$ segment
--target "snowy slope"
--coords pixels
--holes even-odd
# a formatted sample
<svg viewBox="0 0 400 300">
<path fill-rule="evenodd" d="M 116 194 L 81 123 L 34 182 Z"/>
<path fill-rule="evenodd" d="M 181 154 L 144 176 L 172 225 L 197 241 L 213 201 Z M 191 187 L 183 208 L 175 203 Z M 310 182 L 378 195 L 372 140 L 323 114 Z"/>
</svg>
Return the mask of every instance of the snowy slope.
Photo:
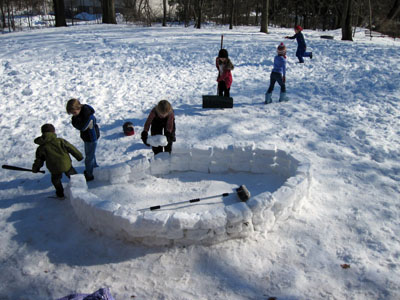
<svg viewBox="0 0 400 300">
<path fill-rule="evenodd" d="M 177 143 L 223 147 L 227 145 L 255 143 L 258 147 L 275 147 L 312 161 L 313 184 L 301 211 L 278 225 L 271 233 L 242 240 L 232 240 L 209 247 L 197 246 L 168 248 L 144 247 L 97 235 L 81 225 L 68 202 L 47 198 L 54 193 L 48 172 L 44 175 L 2 170 L 0 174 L 0 299 L 56 299 L 74 291 L 89 292 L 108 285 L 116 299 L 230 299 L 265 299 L 272 296 L 283 299 L 400 299 L 400 217 L 399 212 L 400 150 L 400 42 L 382 38 L 369 40 L 360 29 L 353 42 L 340 41 L 340 31 L 328 32 L 335 36 L 334 40 L 319 39 L 323 32 L 305 31 L 306 43 L 315 56 L 303 65 L 296 64 L 296 42 L 282 37 L 294 34 L 291 29 L 270 28 L 270 35 L 261 34 L 256 27 L 241 27 L 230 31 L 220 27 L 202 28 L 158 27 L 146 28 L 123 25 L 82 25 L 0 35 L 0 111 L 1 115 L 0 156 L 2 164 L 31 167 L 35 152 L 34 138 L 40 135 L 40 125 L 49 122 L 54 123 L 58 135 L 66 139 L 83 151 L 83 144 L 64 109 L 67 99 L 75 97 L 95 107 L 102 134 L 97 153 L 98 162 L 103 166 L 115 165 L 151 151 L 140 142 L 140 133 L 150 109 L 161 99 L 168 99 L 176 111 Z M 221 33 L 235 68 L 231 92 L 235 104 L 232 110 L 201 110 L 201 94 L 215 94 L 217 73 L 214 63 L 219 47 Z M 262 105 L 276 48 L 282 40 L 288 47 L 287 91 L 291 102 Z M 134 122 L 136 135 L 129 137 L 122 136 L 122 124 L 128 120 Z M 79 172 L 83 172 L 83 163 L 73 161 Z M 273 97 L 276 102 L 280 88 L 276 86 Z M 351 268 L 343 269 L 341 264 L 348 264 Z"/>
</svg>

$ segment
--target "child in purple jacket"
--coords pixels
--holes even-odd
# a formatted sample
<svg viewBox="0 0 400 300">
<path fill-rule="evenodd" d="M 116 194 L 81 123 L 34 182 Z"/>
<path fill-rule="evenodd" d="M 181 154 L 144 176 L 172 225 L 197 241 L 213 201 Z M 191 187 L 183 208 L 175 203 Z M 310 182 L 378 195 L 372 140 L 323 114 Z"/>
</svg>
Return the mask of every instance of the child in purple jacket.
<svg viewBox="0 0 400 300">
<path fill-rule="evenodd" d="M 277 81 L 281 88 L 279 102 L 288 101 L 286 94 L 286 88 L 285 84 L 286 78 L 286 49 L 285 44 L 281 43 L 277 48 L 277 54 L 274 59 L 274 65 L 270 77 L 270 84 L 268 89 L 265 95 L 265 104 L 268 104 L 272 102 L 271 95 Z"/>
</svg>

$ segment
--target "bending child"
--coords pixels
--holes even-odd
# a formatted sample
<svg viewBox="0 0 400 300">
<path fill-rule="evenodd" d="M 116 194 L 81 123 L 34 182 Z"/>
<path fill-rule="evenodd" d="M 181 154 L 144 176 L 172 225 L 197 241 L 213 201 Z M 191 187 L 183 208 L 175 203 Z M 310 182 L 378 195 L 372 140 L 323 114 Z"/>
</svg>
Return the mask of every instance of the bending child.
<svg viewBox="0 0 400 300">
<path fill-rule="evenodd" d="M 46 161 L 46 166 L 51 174 L 51 181 L 56 190 L 56 194 L 60 199 L 64 199 L 64 190 L 61 181 L 63 172 L 68 178 L 72 175 L 77 173 L 72 164 L 69 154 L 73 156 L 80 162 L 83 158 L 82 154 L 80 151 L 67 141 L 61 138 L 57 138 L 53 124 L 44 124 L 41 128 L 42 136 L 36 138 L 34 142 L 39 145 L 36 151 L 36 158 L 32 167 L 32 172 L 37 173 Z"/>
<path fill-rule="evenodd" d="M 85 169 L 84 174 L 87 181 L 90 181 L 94 179 L 93 173 L 93 169 L 98 166 L 96 160 L 95 152 L 97 145 L 97 141 L 100 136 L 100 132 L 94 114 L 95 110 L 89 105 L 85 104 L 81 104 L 79 100 L 75 99 L 71 99 L 67 102 L 66 109 L 68 114 L 72 114 L 72 124 L 76 129 L 80 130 L 80 138 L 84 141 L 85 157 Z"/>
<path fill-rule="evenodd" d="M 291 36 L 292 37 L 287 36 L 284 38 L 291 39 L 296 39 L 298 46 L 296 53 L 296 55 L 299 61 L 299 63 L 304 63 L 304 61 L 303 57 L 310 57 L 311 60 L 313 57 L 312 52 L 306 52 L 306 45 L 305 41 L 304 36 L 302 33 L 303 28 L 299 25 L 298 25 L 294 27 L 295 35 Z"/>
<path fill-rule="evenodd" d="M 270 77 L 270 84 L 268 89 L 265 95 L 265 104 L 268 104 L 272 102 L 271 96 L 276 82 L 279 84 L 281 89 L 280 94 L 279 102 L 288 101 L 286 94 L 286 84 L 285 86 L 286 78 L 286 49 L 285 44 L 281 43 L 277 48 L 277 54 L 274 59 L 274 63 L 272 71 Z"/>
<path fill-rule="evenodd" d="M 218 56 L 216 59 L 216 66 L 219 72 L 217 79 L 218 85 L 218 94 L 219 96 L 230 97 L 230 88 L 232 84 L 233 81 L 231 72 L 234 68 L 234 67 L 228 56 L 228 51 L 225 49 L 221 49 L 219 52 Z"/>
<path fill-rule="evenodd" d="M 147 142 L 148 132 L 151 126 L 151 136 L 164 134 L 166 136 L 168 144 L 164 147 L 162 146 L 154 147 L 153 145 L 152 149 L 155 155 L 161 152 L 167 152 L 171 153 L 172 149 L 172 144 L 176 141 L 175 132 L 175 121 L 174 112 L 170 103 L 166 100 L 161 100 L 151 111 L 145 123 L 144 128 L 141 134 L 141 139 L 145 145 L 150 146 Z"/>
</svg>

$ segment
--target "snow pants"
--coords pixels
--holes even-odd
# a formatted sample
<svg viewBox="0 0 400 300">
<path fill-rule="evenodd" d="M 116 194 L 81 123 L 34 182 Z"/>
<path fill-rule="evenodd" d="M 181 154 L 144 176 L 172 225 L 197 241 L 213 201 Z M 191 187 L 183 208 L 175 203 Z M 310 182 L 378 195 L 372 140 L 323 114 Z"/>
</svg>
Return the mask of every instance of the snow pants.
<svg viewBox="0 0 400 300">
<path fill-rule="evenodd" d="M 218 94 L 219 96 L 230 97 L 230 88 L 227 88 L 225 81 L 219 81 L 218 84 Z"/>
<path fill-rule="evenodd" d="M 60 174 L 56 174 L 52 173 L 51 176 L 51 181 L 54 186 L 56 190 L 56 195 L 59 197 L 64 197 L 64 191 L 63 186 L 61 182 L 62 177 L 62 173 Z M 77 174 L 76 170 L 72 167 L 68 170 L 68 171 L 64 173 L 69 179 L 71 175 Z"/>
<path fill-rule="evenodd" d="M 307 49 L 303 48 L 298 47 L 296 52 L 296 56 L 298 59 L 300 63 L 304 63 L 304 61 L 303 57 L 309 57 L 311 56 L 311 52 L 306 52 L 306 50 Z"/>
<path fill-rule="evenodd" d="M 272 92 L 277 81 L 281 88 L 281 93 L 285 93 L 286 91 L 286 87 L 284 82 L 283 81 L 283 77 L 281 73 L 275 72 L 271 72 L 270 79 L 270 85 L 267 91 L 267 93 L 272 93 Z"/>
</svg>

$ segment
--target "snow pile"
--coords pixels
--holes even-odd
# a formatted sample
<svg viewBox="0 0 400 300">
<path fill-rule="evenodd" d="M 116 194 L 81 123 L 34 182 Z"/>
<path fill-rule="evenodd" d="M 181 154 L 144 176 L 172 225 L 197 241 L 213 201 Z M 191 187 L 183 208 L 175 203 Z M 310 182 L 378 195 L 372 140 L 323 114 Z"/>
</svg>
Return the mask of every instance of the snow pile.
<svg viewBox="0 0 400 300">
<path fill-rule="evenodd" d="M 282 150 L 253 149 L 253 147 L 244 147 L 230 146 L 225 149 L 209 147 L 196 147 L 184 149 L 178 149 L 176 154 L 161 153 L 150 159 L 143 157 L 136 158 L 128 163 L 122 163 L 109 167 L 96 169 L 96 179 L 109 182 L 110 184 L 127 183 L 132 179 L 166 175 L 177 170 L 211 173 L 230 172 L 247 172 L 283 175 L 287 180 L 278 190 L 272 193 L 268 191 L 259 194 L 245 202 L 236 201 L 232 204 L 203 211 L 196 211 L 192 212 L 172 210 L 158 210 L 142 209 L 138 210 L 120 204 L 115 201 L 104 199 L 94 194 L 88 189 L 83 175 L 78 174 L 71 177 L 67 190 L 72 205 L 80 220 L 90 228 L 110 236 L 150 245 L 164 245 L 211 244 L 234 238 L 245 237 L 256 231 L 266 232 L 270 231 L 278 219 L 283 220 L 299 209 L 301 200 L 308 194 L 310 183 L 310 164 L 306 162 L 300 162 Z"/>
</svg>

